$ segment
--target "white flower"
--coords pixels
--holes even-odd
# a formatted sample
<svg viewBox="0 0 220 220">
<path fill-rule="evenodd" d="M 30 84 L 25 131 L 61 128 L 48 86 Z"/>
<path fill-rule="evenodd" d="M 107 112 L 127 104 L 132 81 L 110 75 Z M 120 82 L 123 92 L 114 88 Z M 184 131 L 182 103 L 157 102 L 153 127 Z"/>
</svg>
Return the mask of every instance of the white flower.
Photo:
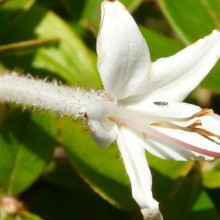
<svg viewBox="0 0 220 220">
<path fill-rule="evenodd" d="M 145 149 L 157 156 L 164 159 L 185 160 L 210 159 L 220 156 L 220 118 L 209 109 L 201 109 L 194 105 L 181 102 L 201 81 L 208 73 L 220 56 L 220 31 L 215 30 L 209 35 L 171 57 L 160 59 L 155 62 L 151 63 L 148 47 L 135 22 L 124 6 L 117 0 L 113 1 L 105 0 L 102 4 L 102 16 L 97 43 L 98 67 L 104 87 L 109 97 L 109 101 L 97 102 L 84 106 L 84 110 L 87 114 L 94 140 L 102 147 L 106 147 L 116 140 L 132 185 L 132 195 L 138 204 L 145 219 L 164 219 L 160 213 L 157 201 L 153 198 L 151 189 L 152 185 L 152 178 L 145 155 Z"/>
</svg>

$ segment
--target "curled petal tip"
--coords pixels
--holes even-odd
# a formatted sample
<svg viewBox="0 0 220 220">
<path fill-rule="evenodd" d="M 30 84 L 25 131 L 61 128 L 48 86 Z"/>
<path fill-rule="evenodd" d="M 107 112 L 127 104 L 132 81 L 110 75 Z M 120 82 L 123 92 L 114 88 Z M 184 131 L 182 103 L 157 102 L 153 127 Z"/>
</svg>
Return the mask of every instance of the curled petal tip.
<svg viewBox="0 0 220 220">
<path fill-rule="evenodd" d="M 158 205 L 154 210 L 146 208 L 142 208 L 141 211 L 141 212 L 143 216 L 144 220 L 163 220 L 163 216 L 161 214 L 159 210 L 159 209 Z"/>
</svg>

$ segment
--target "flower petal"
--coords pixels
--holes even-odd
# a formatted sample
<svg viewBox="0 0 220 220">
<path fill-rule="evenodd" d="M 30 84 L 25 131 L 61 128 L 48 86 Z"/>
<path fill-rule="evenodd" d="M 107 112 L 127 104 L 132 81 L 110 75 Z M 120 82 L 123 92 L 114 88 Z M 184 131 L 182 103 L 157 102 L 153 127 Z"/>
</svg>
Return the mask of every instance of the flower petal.
<svg viewBox="0 0 220 220">
<path fill-rule="evenodd" d="M 135 99 L 135 103 L 131 102 L 131 100 L 127 101 L 122 104 L 121 102 L 120 105 L 125 107 L 127 109 L 134 110 L 137 114 L 140 113 L 145 116 L 145 120 L 148 118 L 155 116 L 161 117 L 178 118 L 183 118 L 191 116 L 202 109 L 200 107 L 195 105 L 182 102 L 170 101 L 169 101 L 165 99 L 156 99 L 154 100 L 148 99 L 143 101 L 137 102 Z"/>
<path fill-rule="evenodd" d="M 145 219 L 159 220 L 163 219 L 160 213 L 157 201 L 152 197 L 152 193 L 151 189 L 152 185 L 152 179 L 150 170 L 146 159 L 144 147 L 140 141 L 140 137 L 138 137 L 138 133 L 128 128 L 124 127 L 120 127 L 119 131 L 118 140 L 117 139 L 119 149 L 121 153 L 125 166 L 125 167 L 130 179 L 132 188 L 132 193 L 133 197 L 141 208 L 141 211 Z"/>
<path fill-rule="evenodd" d="M 115 108 L 116 104 L 115 102 L 110 102 L 106 101 L 100 102 L 96 101 L 98 102 L 92 102 L 88 105 L 84 105 L 82 109 L 81 110 L 82 113 L 86 114 L 86 118 L 88 119 L 88 124 L 92 138 L 94 139 L 97 144 L 103 148 L 105 148 L 115 141 L 117 137 L 118 131 L 118 129 L 115 123 L 109 120 L 107 117 L 110 111 L 114 108 Z"/>
<path fill-rule="evenodd" d="M 89 120 L 88 123 L 88 127 L 89 125 L 91 135 L 94 140 L 97 144 L 103 148 L 105 148 L 107 147 L 115 141 L 117 137 L 117 133 L 118 133 L 117 127 L 115 124 L 108 121 L 104 122 L 100 122 L 95 120 Z"/>
<path fill-rule="evenodd" d="M 167 58 L 158 59 L 156 62 L 152 63 L 150 77 L 146 85 L 148 91 L 144 98 L 161 99 L 177 101 L 182 101 L 203 79 L 209 72 L 218 60 L 220 56 L 220 30 L 214 30 L 210 35 L 203 38 L 174 55 Z"/>
<path fill-rule="evenodd" d="M 97 41 L 98 67 L 105 90 L 111 95 L 119 99 L 127 97 L 131 95 L 139 94 L 142 90 L 139 85 L 147 78 L 147 74 L 149 71 L 151 62 L 148 47 L 137 26 L 132 17 L 123 5 L 117 0 L 113 1 L 104 1 L 102 4 L 102 15 L 99 34 Z"/>
</svg>

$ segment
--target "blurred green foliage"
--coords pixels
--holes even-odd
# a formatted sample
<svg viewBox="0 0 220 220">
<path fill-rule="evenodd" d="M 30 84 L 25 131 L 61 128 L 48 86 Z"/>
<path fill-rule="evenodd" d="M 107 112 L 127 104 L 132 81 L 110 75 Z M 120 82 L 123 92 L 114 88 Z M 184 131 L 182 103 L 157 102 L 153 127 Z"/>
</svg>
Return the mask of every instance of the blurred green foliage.
<svg viewBox="0 0 220 220">
<path fill-rule="evenodd" d="M 74 122 L 68 118 L 59 118 L 55 115 L 44 112 L 26 110 L 22 111 L 13 105 L 1 104 L 0 112 L 0 198 L 9 195 L 18 197 L 29 212 L 23 210 L 14 215 L 2 217 L 2 210 L 0 205 L 0 218 L 7 220 L 36 220 L 105 219 L 136 220 L 141 218 L 137 206 L 131 196 L 130 184 L 116 146 L 111 146 L 105 150 L 101 149 L 93 142 L 85 128 L 80 122 Z M 48 77 L 56 78 L 65 83 L 91 88 L 100 88 L 102 85 L 97 71 L 95 45 L 99 25 L 101 0 L 6 0 L 1 0 L 0 5 L 0 72 L 10 69 L 15 69 L 41 77 Z M 151 168 L 153 177 L 153 192 L 160 205 L 165 219 L 174 220 L 178 219 L 185 220 L 216 220 L 220 218 L 219 208 L 220 186 L 220 164 L 218 160 L 211 162 L 178 162 L 162 160 L 147 154 Z M 171 55 L 201 37 L 220 27 L 220 2 L 216 0 L 175 1 L 169 0 L 150 1 L 132 0 L 122 0 L 123 4 L 133 13 L 135 18 L 140 24 L 140 28 L 148 43 L 153 60 L 162 57 Z M 220 67 L 219 63 L 204 81 L 202 86 L 218 95 L 220 91 Z M 219 106 L 211 106 L 219 111 Z M 193 102 L 197 101 L 194 95 Z"/>
</svg>

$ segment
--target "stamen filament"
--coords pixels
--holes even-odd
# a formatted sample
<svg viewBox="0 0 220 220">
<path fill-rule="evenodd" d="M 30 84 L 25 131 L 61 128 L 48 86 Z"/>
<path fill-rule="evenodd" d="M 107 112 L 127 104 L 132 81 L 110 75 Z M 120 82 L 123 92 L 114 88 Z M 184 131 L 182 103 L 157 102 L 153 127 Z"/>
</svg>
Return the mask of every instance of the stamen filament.
<svg viewBox="0 0 220 220">
<path fill-rule="evenodd" d="M 172 137 L 161 132 L 143 122 L 143 118 L 136 115 L 134 119 L 133 114 L 133 112 L 125 109 L 122 110 L 124 111 L 119 111 L 111 113 L 110 119 L 113 120 L 118 124 L 123 124 L 147 134 L 149 136 L 155 137 L 161 139 L 170 143 L 184 148 L 191 151 L 204 155 L 212 157 L 220 157 L 220 152 L 216 152 L 205 149 L 200 148 L 191 144 L 185 142 Z"/>
<path fill-rule="evenodd" d="M 191 120 L 197 118 L 205 116 L 214 114 L 213 110 L 211 109 L 204 108 L 206 109 L 202 109 L 194 114 L 190 116 L 186 117 L 179 118 L 175 117 L 170 117 L 154 115 L 151 113 L 144 113 L 140 111 L 139 114 L 142 115 L 143 115 L 143 117 L 147 115 L 148 122 L 149 121 L 153 122 L 151 123 L 158 122 L 165 122 L 169 121 L 168 122 L 172 121 L 181 122 L 186 122 Z"/>
<path fill-rule="evenodd" d="M 218 135 L 205 129 L 201 128 L 197 128 L 196 126 L 201 126 L 202 124 L 200 120 L 196 120 L 195 122 L 190 125 L 186 127 L 183 127 L 172 123 L 166 122 L 162 122 L 152 123 L 151 126 L 161 127 L 166 128 L 175 129 L 190 132 L 194 132 L 215 143 L 219 145 L 220 145 L 220 143 L 210 137 L 218 137 L 216 138 L 220 139 L 220 135 Z"/>
</svg>

